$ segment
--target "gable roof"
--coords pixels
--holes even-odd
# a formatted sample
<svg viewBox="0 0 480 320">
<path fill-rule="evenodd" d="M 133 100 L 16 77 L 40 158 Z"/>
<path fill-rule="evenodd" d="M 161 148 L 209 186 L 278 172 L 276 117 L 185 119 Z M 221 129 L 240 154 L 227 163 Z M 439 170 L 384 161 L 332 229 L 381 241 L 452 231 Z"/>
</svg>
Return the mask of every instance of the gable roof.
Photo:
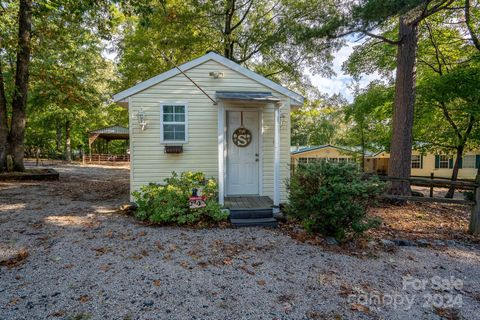
<svg viewBox="0 0 480 320">
<path fill-rule="evenodd" d="M 181 65 L 178 68 L 184 72 L 201 64 L 207 61 L 212 60 L 217 62 L 247 77 L 256 81 L 265 86 L 290 98 L 293 105 L 298 106 L 303 106 L 304 97 L 246 68 L 214 52 L 209 52 L 209 53 Z M 161 82 L 182 73 L 176 68 L 171 69 L 145 81 L 141 82 L 130 88 L 116 94 L 113 97 L 114 102 L 120 102 L 126 98 L 146 89 Z"/>
<path fill-rule="evenodd" d="M 334 146 L 332 145 L 327 144 L 325 145 L 315 146 L 311 146 L 300 148 L 299 150 L 291 151 L 291 155 L 298 154 L 327 148 L 331 148 L 340 150 L 345 152 L 354 153 L 358 153 L 358 152 L 354 150 L 350 150 L 346 148 Z"/>
</svg>

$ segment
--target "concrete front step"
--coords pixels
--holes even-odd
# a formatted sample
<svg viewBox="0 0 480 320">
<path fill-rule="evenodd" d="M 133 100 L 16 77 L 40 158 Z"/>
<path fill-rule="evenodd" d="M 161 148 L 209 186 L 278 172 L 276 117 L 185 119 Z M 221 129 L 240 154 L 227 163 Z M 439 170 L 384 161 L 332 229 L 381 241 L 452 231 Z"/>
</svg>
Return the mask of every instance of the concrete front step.
<svg viewBox="0 0 480 320">
<path fill-rule="evenodd" d="M 267 218 L 271 218 L 273 217 L 273 213 L 272 209 L 250 209 L 246 208 L 248 209 L 231 209 L 230 212 L 230 219 L 248 219 Z"/>
<path fill-rule="evenodd" d="M 254 226 L 269 227 L 277 227 L 277 221 L 275 218 L 271 217 L 269 218 L 261 218 L 241 219 L 230 219 L 231 222 L 234 227 L 250 227 Z"/>
</svg>

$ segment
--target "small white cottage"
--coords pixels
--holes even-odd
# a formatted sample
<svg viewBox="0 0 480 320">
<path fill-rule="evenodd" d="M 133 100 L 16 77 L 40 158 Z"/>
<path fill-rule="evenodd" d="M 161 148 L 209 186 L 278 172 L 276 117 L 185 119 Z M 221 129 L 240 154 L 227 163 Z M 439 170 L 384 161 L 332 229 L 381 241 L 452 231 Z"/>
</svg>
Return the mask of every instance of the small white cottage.
<svg viewBox="0 0 480 320">
<path fill-rule="evenodd" d="M 222 205 L 235 198 L 269 199 L 273 203 L 274 211 L 287 197 L 285 183 L 290 171 L 290 111 L 303 105 L 303 97 L 213 52 L 205 55 L 136 85 L 115 95 L 114 101 L 129 108 L 131 167 L 130 189 L 134 191 L 151 182 L 161 182 L 173 172 L 200 171 L 218 180 L 219 190 L 219 200 Z"/>
</svg>

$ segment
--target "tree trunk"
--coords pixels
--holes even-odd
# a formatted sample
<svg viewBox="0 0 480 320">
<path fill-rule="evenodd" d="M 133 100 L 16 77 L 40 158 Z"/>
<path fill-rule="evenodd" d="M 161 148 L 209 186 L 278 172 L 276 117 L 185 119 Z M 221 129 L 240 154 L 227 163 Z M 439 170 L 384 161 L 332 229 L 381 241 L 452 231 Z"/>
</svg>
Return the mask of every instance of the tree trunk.
<svg viewBox="0 0 480 320">
<path fill-rule="evenodd" d="M 0 173 L 1 173 L 7 170 L 7 164 L 8 142 L 8 127 L 7 104 L 3 76 L 2 62 L 0 56 Z"/>
<path fill-rule="evenodd" d="M 71 131 L 70 120 L 67 120 L 65 123 L 65 159 L 67 162 L 71 162 L 72 159 L 71 154 L 71 138 L 70 133 Z"/>
<path fill-rule="evenodd" d="M 361 160 L 362 172 L 365 172 L 365 156 L 366 148 L 365 133 L 364 129 L 365 130 L 363 121 L 362 119 L 361 130 L 361 140 L 362 156 Z"/>
<path fill-rule="evenodd" d="M 56 148 L 57 152 L 59 152 L 61 151 L 62 141 L 62 128 L 61 124 L 58 124 L 56 130 Z"/>
<path fill-rule="evenodd" d="M 26 118 L 26 106 L 28 90 L 29 69 L 30 51 L 31 23 L 32 0 L 20 0 L 20 5 L 18 18 L 19 28 L 19 34 L 17 58 L 16 64 L 15 85 L 12 103 L 12 115 L 10 137 L 11 149 L 11 153 L 13 160 L 13 167 L 14 171 L 25 171 L 24 162 L 24 142 Z"/>
<path fill-rule="evenodd" d="M 463 144 L 462 146 L 457 147 L 456 158 L 453 168 L 451 179 L 451 181 L 456 181 L 458 177 L 460 159 L 462 159 L 464 148 Z M 454 194 L 455 188 L 454 186 L 451 186 L 448 191 L 445 197 L 446 198 L 453 198 Z"/>
<path fill-rule="evenodd" d="M 395 99 L 392 122 L 392 134 L 390 156 L 388 175 L 392 177 L 409 178 L 411 170 L 411 162 L 414 112 L 416 73 L 416 58 L 418 29 L 416 24 L 408 22 L 406 17 L 400 17 L 399 36 L 400 41 L 397 52 L 397 65 L 395 91 Z M 410 183 L 397 181 L 391 182 L 389 193 L 401 195 L 411 195 Z"/>
<path fill-rule="evenodd" d="M 227 0 L 227 5 L 225 13 L 225 21 L 223 39 L 224 52 L 224 56 L 228 59 L 233 60 L 233 53 L 234 45 L 232 37 L 232 29 L 231 31 L 232 26 L 233 18 L 235 10 L 235 0 Z"/>
</svg>

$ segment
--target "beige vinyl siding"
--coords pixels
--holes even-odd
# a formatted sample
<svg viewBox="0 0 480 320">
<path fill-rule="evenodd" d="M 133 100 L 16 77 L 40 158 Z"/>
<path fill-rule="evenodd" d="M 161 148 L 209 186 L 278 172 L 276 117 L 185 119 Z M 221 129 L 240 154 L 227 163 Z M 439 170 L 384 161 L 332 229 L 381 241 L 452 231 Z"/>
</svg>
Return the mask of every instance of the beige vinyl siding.
<svg viewBox="0 0 480 320">
<path fill-rule="evenodd" d="M 433 171 L 435 177 L 442 178 L 451 178 L 453 170 L 449 168 L 435 168 L 435 154 L 430 154 L 430 153 L 423 156 L 423 169 L 417 169 L 411 168 L 411 176 L 424 176 L 429 177 Z M 460 168 L 458 172 L 458 179 L 475 179 L 477 173 L 477 169 L 473 168 Z M 465 155 L 471 155 L 480 154 L 480 150 L 474 151 L 465 153 Z M 411 154 L 420 154 L 415 151 Z"/>
<path fill-rule="evenodd" d="M 411 168 L 411 176 L 429 177 L 432 172 L 436 178 L 451 178 L 453 170 L 450 168 L 435 168 L 435 153 L 428 153 L 423 155 L 423 168 Z M 462 179 L 471 180 L 475 179 L 478 169 L 474 168 L 460 168 L 458 172 L 458 179 Z M 373 162 L 373 158 L 382 159 L 390 159 L 390 154 L 383 152 L 375 157 L 371 157 L 369 162 Z M 475 150 L 464 153 L 467 155 L 475 155 L 480 154 L 480 150 Z M 411 155 L 420 155 L 420 152 L 413 150 Z M 370 171 L 375 171 L 371 168 L 369 168 Z"/>
<path fill-rule="evenodd" d="M 187 171 L 202 171 L 208 176 L 218 179 L 218 157 L 217 114 L 218 108 L 183 75 L 179 74 L 134 95 L 129 98 L 129 110 L 131 137 L 131 191 L 137 190 L 143 185 L 153 182 L 161 182 L 174 171 L 178 172 Z M 186 74 L 191 78 L 215 100 L 215 91 L 244 91 L 271 92 L 285 103 L 281 110 L 289 120 L 290 106 L 290 100 L 253 80 L 212 60 L 210 60 L 187 71 Z M 188 143 L 183 144 L 184 152 L 180 154 L 164 154 L 164 146 L 160 141 L 160 106 L 161 102 L 184 102 L 188 104 Z M 273 196 L 273 105 L 263 107 L 264 134 L 263 147 L 263 195 Z M 286 193 L 284 181 L 289 175 L 290 126 L 289 122 L 281 131 L 281 201 L 286 201 Z M 136 115 L 141 107 L 145 113 L 148 122 L 146 131 L 141 131 L 137 122 Z M 224 78 L 215 79 L 209 76 L 209 72 L 223 72 Z M 224 106 L 230 106 L 225 101 Z"/>
</svg>

